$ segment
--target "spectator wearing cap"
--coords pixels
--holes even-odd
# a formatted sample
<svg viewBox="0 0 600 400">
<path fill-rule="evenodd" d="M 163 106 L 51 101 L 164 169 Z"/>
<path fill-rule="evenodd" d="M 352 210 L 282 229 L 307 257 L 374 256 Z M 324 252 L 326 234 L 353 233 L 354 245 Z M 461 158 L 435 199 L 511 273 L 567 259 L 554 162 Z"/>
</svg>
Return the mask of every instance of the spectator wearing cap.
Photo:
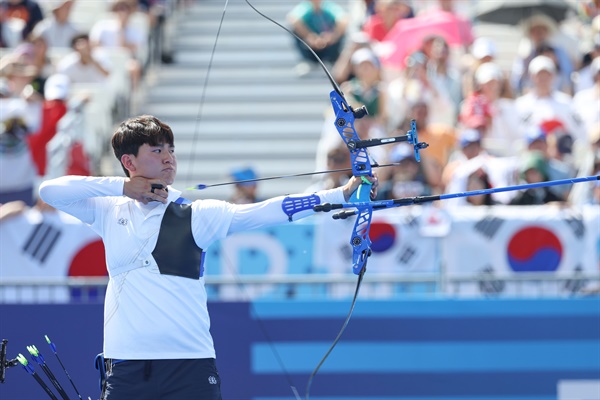
<svg viewBox="0 0 600 400">
<path fill-rule="evenodd" d="M 519 44 L 517 51 L 517 55 L 513 63 L 511 74 L 511 82 L 514 92 L 520 95 L 525 94 L 531 88 L 532 84 L 530 80 L 531 76 L 529 66 L 530 62 L 539 55 L 538 50 L 541 46 L 552 46 L 556 55 L 556 60 L 558 67 L 553 69 L 560 72 L 561 78 L 554 81 L 553 83 L 558 88 L 561 83 L 565 80 L 569 80 L 574 70 L 573 63 L 567 51 L 558 42 L 558 29 L 553 19 L 545 15 L 541 14 L 536 14 L 524 21 L 522 25 L 524 35 Z"/>
<path fill-rule="evenodd" d="M 354 77 L 353 69 L 351 61 L 352 55 L 357 51 L 364 48 L 369 49 L 374 52 L 374 51 L 369 38 L 365 33 L 359 31 L 352 34 L 343 49 L 340 55 L 332 67 L 332 75 L 337 83 L 342 84 Z"/>
<path fill-rule="evenodd" d="M 506 81 L 500 67 L 491 61 L 480 65 L 475 73 L 476 90 L 467 97 L 461 106 L 459 120 L 467 129 L 477 129 L 483 133 L 483 147 L 491 154 L 498 156 L 511 156 L 516 155 L 518 149 L 513 144 L 523 138 L 522 130 L 513 98 L 502 97 L 503 85 Z"/>
<path fill-rule="evenodd" d="M 521 161 L 519 170 L 521 179 L 524 183 L 531 184 L 545 182 L 549 180 L 547 169 L 548 167 L 547 162 L 543 154 L 538 151 L 530 151 L 526 153 Z M 518 192 L 516 196 L 510 202 L 511 205 L 540 205 L 552 202 L 563 202 L 565 199 L 556 194 L 547 187 L 539 187 L 535 188 L 531 188 Z"/>
<path fill-rule="evenodd" d="M 562 92 L 558 91 L 554 88 L 554 83 L 556 68 L 554 61 L 545 56 L 538 56 L 533 59 L 529 65 L 529 72 L 533 85 L 531 91 L 524 95 L 516 98 L 516 106 L 522 129 L 526 130 L 532 127 L 539 126 L 546 121 L 553 120 L 557 120 L 561 122 L 569 133 L 576 141 L 584 138 L 584 133 L 580 118 L 573 105 L 572 97 Z"/>
<path fill-rule="evenodd" d="M 79 33 L 79 29 L 70 21 L 70 14 L 73 6 L 74 0 L 47 0 L 51 14 L 38 23 L 34 30 L 35 34 L 44 38 L 50 48 L 68 48 L 71 44 L 72 38 Z"/>
<path fill-rule="evenodd" d="M 363 118 L 355 120 L 356 128 L 359 132 L 363 132 L 370 137 L 380 137 L 384 135 L 387 124 L 387 102 L 385 89 L 382 84 L 381 69 L 380 62 L 372 50 L 368 48 L 362 48 L 355 51 L 351 58 L 352 69 L 354 77 L 340 86 L 342 90 L 347 96 L 348 100 L 354 108 L 365 105 L 369 114 Z"/>
<path fill-rule="evenodd" d="M 256 181 L 248 182 L 243 181 L 255 180 L 257 177 L 255 170 L 249 167 L 241 167 L 232 170 L 230 174 L 233 180 L 239 182 L 234 185 L 234 192 L 229 199 L 229 202 L 236 204 L 249 204 L 261 201 L 257 197 L 258 186 Z"/>
<path fill-rule="evenodd" d="M 391 167 L 392 172 L 390 178 L 380 185 L 378 199 L 393 199 L 407 197 L 422 196 L 432 194 L 432 188 L 429 182 L 425 168 L 425 164 L 417 162 L 414 155 L 414 149 L 409 145 L 404 142 L 393 147 L 389 155 L 389 161 L 398 165 Z"/>
<path fill-rule="evenodd" d="M 494 62 L 497 57 L 497 46 L 495 41 L 489 37 L 477 37 L 471 47 L 470 55 L 463 58 L 466 64 L 463 74 L 463 79 L 462 86 L 463 93 L 467 96 L 476 90 L 475 73 L 479 66 L 488 62 Z"/>
<path fill-rule="evenodd" d="M 552 156 L 551 146 L 549 144 L 549 135 L 540 127 L 532 127 L 527 131 L 525 136 L 527 145 L 525 153 L 536 152 L 544 157 L 545 171 L 546 175 L 549 180 L 555 180 L 566 179 L 575 177 L 575 169 L 568 163 Z M 562 198 L 565 199 L 569 192 L 572 185 L 558 185 L 550 188 L 551 191 Z"/>
<path fill-rule="evenodd" d="M 111 66 L 110 62 L 102 52 L 93 52 L 88 34 L 79 34 L 73 37 L 71 44 L 73 51 L 65 56 L 58 64 L 57 68 L 58 72 L 67 75 L 73 84 L 82 83 L 102 83 L 106 81 L 110 74 Z"/>
<path fill-rule="evenodd" d="M 482 155 L 488 156 L 481 144 L 482 138 L 481 132 L 476 129 L 469 129 L 467 128 L 460 131 L 457 143 L 457 151 L 453 152 L 448 163 L 444 166 L 442 177 L 445 187 L 451 181 L 456 170 L 458 169 L 468 161 L 476 158 Z"/>
<path fill-rule="evenodd" d="M 384 40 L 386 36 L 395 25 L 399 21 L 406 18 L 410 18 L 414 16 L 414 14 L 409 2 L 404 0 L 378 0 L 375 4 L 375 13 L 367 18 L 361 30 L 366 33 L 372 41 L 380 42 Z"/>
<path fill-rule="evenodd" d="M 582 121 L 585 132 L 588 134 L 600 123 L 600 54 L 590 63 L 589 72 L 593 79 L 593 86 L 587 89 L 582 90 L 575 94 L 573 101 L 573 105 Z"/>
</svg>

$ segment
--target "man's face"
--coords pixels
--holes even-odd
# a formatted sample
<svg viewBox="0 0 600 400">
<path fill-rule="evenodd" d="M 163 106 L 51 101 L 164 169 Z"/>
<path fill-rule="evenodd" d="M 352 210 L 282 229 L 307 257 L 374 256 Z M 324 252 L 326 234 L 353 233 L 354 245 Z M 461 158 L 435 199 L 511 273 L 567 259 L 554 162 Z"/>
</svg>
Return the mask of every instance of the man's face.
<svg viewBox="0 0 600 400">
<path fill-rule="evenodd" d="M 137 176 L 141 176 L 147 178 L 156 178 L 164 180 L 169 186 L 175 181 L 177 166 L 177 162 L 173 146 L 166 143 L 155 146 L 151 146 L 147 144 L 142 145 L 139 149 L 137 156 L 129 155 L 124 155 L 122 161 L 132 177 Z"/>
</svg>

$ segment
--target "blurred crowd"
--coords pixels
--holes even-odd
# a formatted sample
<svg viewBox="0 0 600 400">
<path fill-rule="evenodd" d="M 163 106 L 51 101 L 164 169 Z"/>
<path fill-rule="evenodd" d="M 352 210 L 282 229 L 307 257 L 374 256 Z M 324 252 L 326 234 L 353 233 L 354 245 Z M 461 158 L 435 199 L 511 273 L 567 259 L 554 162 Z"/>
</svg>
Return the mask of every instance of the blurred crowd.
<svg viewBox="0 0 600 400">
<path fill-rule="evenodd" d="M 41 180 L 68 174 L 87 175 L 100 173 L 101 158 L 114 124 L 129 116 L 135 109 L 141 81 L 147 71 L 154 63 L 172 63 L 168 32 L 169 19 L 178 5 L 178 0 L 0 0 L 0 204 L 16 201 L 32 206 L 36 201 L 36 188 Z"/>
<path fill-rule="evenodd" d="M 477 35 L 477 12 L 486 2 L 459 1 L 357 0 L 346 3 L 313 0 L 300 2 L 288 15 L 289 25 L 331 69 L 352 107 L 366 106 L 370 115 L 355 121 L 357 131 L 363 139 L 405 135 L 415 119 L 420 141 L 429 142 L 429 148 L 421 151 L 421 162 L 417 163 L 412 146 L 405 144 L 370 148 L 372 160 L 380 164 L 395 163 L 393 167 L 378 170 L 380 185 L 379 198 L 386 199 L 458 192 L 600 174 L 600 0 L 565 1 L 565 12 L 558 16 L 542 7 L 513 12 L 513 20 L 488 21 L 513 28 L 521 33 L 519 43 L 512 48 L 501 48 L 503 38 L 495 35 Z M 572 205 L 600 204 L 600 186 L 596 183 L 565 185 L 450 200 L 446 205 L 535 205 L 559 202 Z M 325 117 L 316 170 L 346 168 L 350 166 L 348 151 L 340 142 L 332 112 Z M 300 61 L 295 70 L 300 77 L 309 76 L 320 68 L 311 52 L 297 41 Z M 347 172 L 336 172 L 320 178 L 308 191 L 337 186 L 349 177 Z"/>
<path fill-rule="evenodd" d="M 366 105 L 369 115 L 356 121 L 356 128 L 363 139 L 405 135 L 415 120 L 420 140 L 429 143 L 418 163 L 410 144 L 370 148 L 372 160 L 380 164 L 393 163 L 393 167 L 378 170 L 381 199 L 447 193 L 600 174 L 600 0 L 564 1 L 569 10 L 560 16 L 539 10 L 517 12 L 513 20 L 495 21 L 522 33 L 515 48 L 502 48 L 502 37 L 476 35 L 477 8 L 486 3 L 467 0 L 350 0 L 346 1 L 302 0 L 289 7 L 288 25 L 310 48 L 296 40 L 299 62 L 295 69 L 301 80 L 319 69 L 313 51 L 327 64 L 352 106 Z M 113 125 L 135 112 L 136 94 L 151 63 L 171 63 L 169 22 L 174 10 L 186 0 L 0 0 L 0 204 L 19 199 L 29 205 L 35 203 L 35 190 L 40 180 L 67 174 L 101 174 L 100 161 Z M 556 202 L 575 205 L 600 203 L 600 187 L 596 182 L 457 199 L 444 202 L 448 205 L 541 204 Z M 318 150 L 316 170 L 349 168 L 351 162 L 328 109 Z M 306 190 L 310 191 L 342 185 L 349 173 L 339 171 L 325 175 Z M 250 202 L 258 200 L 255 183 L 238 184 L 232 202 Z M 233 178 L 256 176 L 253 170 L 232 171 Z"/>
</svg>

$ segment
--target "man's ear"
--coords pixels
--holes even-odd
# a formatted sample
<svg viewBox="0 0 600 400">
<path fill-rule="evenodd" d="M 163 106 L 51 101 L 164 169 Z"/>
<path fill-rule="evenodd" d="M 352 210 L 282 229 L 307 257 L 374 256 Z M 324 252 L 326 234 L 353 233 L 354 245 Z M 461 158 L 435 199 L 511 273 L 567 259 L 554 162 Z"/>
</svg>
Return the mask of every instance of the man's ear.
<svg viewBox="0 0 600 400">
<path fill-rule="evenodd" d="M 130 154 L 125 154 L 121 156 L 121 162 L 124 167 L 129 171 L 132 172 L 136 170 L 133 158 Z"/>
</svg>

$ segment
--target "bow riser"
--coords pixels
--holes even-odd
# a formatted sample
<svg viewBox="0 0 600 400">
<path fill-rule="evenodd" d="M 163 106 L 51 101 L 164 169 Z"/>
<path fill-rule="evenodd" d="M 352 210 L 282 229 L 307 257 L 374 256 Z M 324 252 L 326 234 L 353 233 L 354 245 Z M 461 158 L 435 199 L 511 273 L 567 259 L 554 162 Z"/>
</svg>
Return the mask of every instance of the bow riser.
<svg viewBox="0 0 600 400">
<path fill-rule="evenodd" d="M 371 254 L 371 248 L 372 242 L 368 234 L 372 218 L 372 209 L 369 207 L 362 207 L 358 212 L 350 242 L 353 249 L 353 273 L 359 276 L 366 266 L 368 258 Z"/>
</svg>

